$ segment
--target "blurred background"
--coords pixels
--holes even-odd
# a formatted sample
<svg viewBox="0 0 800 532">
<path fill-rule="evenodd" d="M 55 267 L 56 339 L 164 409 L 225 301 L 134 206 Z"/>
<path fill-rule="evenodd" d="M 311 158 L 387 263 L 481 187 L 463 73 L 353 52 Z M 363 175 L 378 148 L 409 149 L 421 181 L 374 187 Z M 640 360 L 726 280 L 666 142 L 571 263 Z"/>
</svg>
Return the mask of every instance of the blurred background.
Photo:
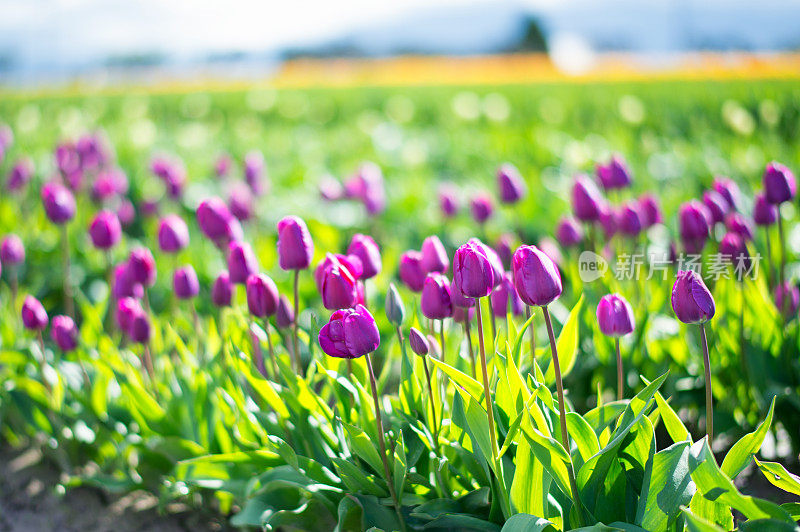
<svg viewBox="0 0 800 532">
<path fill-rule="evenodd" d="M 556 79 L 564 76 L 615 77 L 690 75 L 785 77 L 799 73 L 800 3 L 795 0 L 655 0 L 643 2 L 639 0 L 406 0 L 399 2 L 301 0 L 290 2 L 249 0 L 1 0 L 0 13 L 0 85 L 35 86 L 76 83 L 97 85 L 206 79 L 265 80 L 284 86 L 370 84 L 517 82 Z"/>
</svg>

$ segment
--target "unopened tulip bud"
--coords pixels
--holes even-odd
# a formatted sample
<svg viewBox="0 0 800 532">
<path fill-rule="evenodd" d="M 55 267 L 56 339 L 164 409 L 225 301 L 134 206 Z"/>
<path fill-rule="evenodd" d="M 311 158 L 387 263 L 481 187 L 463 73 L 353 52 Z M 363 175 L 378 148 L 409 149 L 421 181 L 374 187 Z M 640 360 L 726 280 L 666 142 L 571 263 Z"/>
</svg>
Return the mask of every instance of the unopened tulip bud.
<svg viewBox="0 0 800 532">
<path fill-rule="evenodd" d="M 231 305 L 232 297 L 232 284 L 230 280 L 229 274 L 227 271 L 223 271 L 216 278 L 211 290 L 211 295 L 212 303 L 217 307 L 227 307 Z"/>
<path fill-rule="evenodd" d="M 245 284 L 249 276 L 258 271 L 258 262 L 254 253 L 250 245 L 245 242 L 234 241 L 229 244 L 228 263 L 228 269 L 230 276 L 230 281 L 235 284 Z"/>
<path fill-rule="evenodd" d="M 382 269 L 380 250 L 372 237 L 357 233 L 353 237 L 347 251 L 348 255 L 352 255 L 356 257 L 360 260 L 362 267 L 361 279 L 369 279 L 377 275 Z"/>
<path fill-rule="evenodd" d="M 447 271 L 449 267 L 449 257 L 440 239 L 435 235 L 431 235 L 424 240 L 421 248 L 422 258 L 421 266 L 426 273 L 437 272 L 443 273 Z"/>
<path fill-rule="evenodd" d="M 451 293 L 449 280 L 445 276 L 437 272 L 427 274 L 424 284 L 421 296 L 421 309 L 424 316 L 430 319 L 443 319 L 451 316 L 453 308 L 450 293 Z"/>
<path fill-rule="evenodd" d="M 194 268 L 190 265 L 186 265 L 176 270 L 173 275 L 173 288 L 176 296 L 180 299 L 190 299 L 198 295 L 199 291 L 199 282 Z"/>
<path fill-rule="evenodd" d="M 405 310 L 403 302 L 394 284 L 390 283 L 385 302 L 385 310 L 386 316 L 390 323 L 396 326 L 400 326 L 404 320 L 405 314 Z"/>
<path fill-rule="evenodd" d="M 607 336 L 616 337 L 620 337 L 633 332 L 635 325 L 635 321 L 632 309 L 627 300 L 622 296 L 618 294 L 609 294 L 602 297 L 598 305 L 596 313 L 597 321 L 601 332 Z"/>
<path fill-rule="evenodd" d="M 483 247 L 472 241 L 459 247 L 455 254 L 453 265 L 453 279 L 455 285 L 462 295 L 473 298 L 485 297 L 490 294 L 495 284 L 493 268 Z"/>
<path fill-rule="evenodd" d="M 51 222 L 60 225 L 67 223 L 74 217 L 76 210 L 76 206 L 75 199 L 71 191 L 59 183 L 53 182 L 45 184 L 42 188 L 41 193 L 42 200 L 47 216 Z"/>
<path fill-rule="evenodd" d="M 264 274 L 253 274 L 248 279 L 246 283 L 246 289 L 247 301 L 249 312 L 255 316 L 263 318 L 275 314 L 277 308 L 279 295 L 277 287 L 270 277 Z"/>
<path fill-rule="evenodd" d="M 409 331 L 409 345 L 414 353 L 419 356 L 426 356 L 430 351 L 430 345 L 426 336 L 414 327 L 411 327 Z"/>
<path fill-rule="evenodd" d="M 399 276 L 402 281 L 408 288 L 414 292 L 420 292 L 423 287 L 426 273 L 422 265 L 422 261 L 423 257 L 421 252 L 414 250 L 409 250 L 402 254 L 400 258 L 399 271 Z"/>
<path fill-rule="evenodd" d="M 791 170 L 782 164 L 775 162 L 770 162 L 766 168 L 763 177 L 763 184 L 766 198 L 772 205 L 779 205 L 785 202 L 791 201 L 796 195 L 796 184 L 795 177 Z"/>
<path fill-rule="evenodd" d="M 27 295 L 24 301 L 21 312 L 22 319 L 24 327 L 29 330 L 42 330 L 46 328 L 48 324 L 48 315 L 41 303 L 37 299 L 30 295 Z"/>
<path fill-rule="evenodd" d="M 188 227 L 183 218 L 176 214 L 168 214 L 160 220 L 158 231 L 158 239 L 159 247 L 163 252 L 170 253 L 175 253 L 185 248 L 189 243 L 190 237 Z"/>
<path fill-rule="evenodd" d="M 555 263 L 545 253 L 535 246 L 522 246 L 516 250 L 513 259 L 513 275 L 517 292 L 520 297 L 525 304 L 535 306 L 544 306 L 549 304 L 559 297 L 562 291 L 561 275 Z"/>
<path fill-rule="evenodd" d="M 277 244 L 280 268 L 284 270 L 300 270 L 308 268 L 311 263 L 314 250 L 312 238 L 304 221 L 296 216 L 287 216 L 280 220 L 277 225 L 278 237 L 278 244 Z"/>
<path fill-rule="evenodd" d="M 132 280 L 145 286 L 151 286 L 155 283 L 156 277 L 156 268 L 155 261 L 152 254 L 148 248 L 142 247 L 137 247 L 131 251 L 128 261 L 128 270 L 131 276 Z"/>
<path fill-rule="evenodd" d="M 52 320 L 51 337 L 61 351 L 68 352 L 74 350 L 78 344 L 78 330 L 73 320 L 69 316 L 61 315 L 56 315 Z"/>
<path fill-rule="evenodd" d="M 120 222 L 116 214 L 110 211 L 101 211 L 95 217 L 91 223 L 89 229 L 89 234 L 94 246 L 99 249 L 106 250 L 111 248 L 118 243 L 121 238 L 122 230 Z"/>
<path fill-rule="evenodd" d="M 374 319 L 367 309 L 363 305 L 358 305 L 354 308 L 344 309 L 335 311 L 329 321 L 320 331 L 318 341 L 323 351 L 330 356 L 351 359 L 360 357 L 375 351 L 380 343 L 380 335 Z"/>
<path fill-rule="evenodd" d="M 500 192 L 500 197 L 502 202 L 512 204 L 517 202 L 523 198 L 527 192 L 527 187 L 524 180 L 516 167 L 507 163 L 501 166 L 497 172 L 497 179 Z"/>
<path fill-rule="evenodd" d="M 715 313 L 715 303 L 713 297 L 698 273 L 691 270 L 679 272 L 673 287 L 671 298 L 672 307 L 678 319 L 687 324 L 702 323 L 711 319 Z"/>
</svg>

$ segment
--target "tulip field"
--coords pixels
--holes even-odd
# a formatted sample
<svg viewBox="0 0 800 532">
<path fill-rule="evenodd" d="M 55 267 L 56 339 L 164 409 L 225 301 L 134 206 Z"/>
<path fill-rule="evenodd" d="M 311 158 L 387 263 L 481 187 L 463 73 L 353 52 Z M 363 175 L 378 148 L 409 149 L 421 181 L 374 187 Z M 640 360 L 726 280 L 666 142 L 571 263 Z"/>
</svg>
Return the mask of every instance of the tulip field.
<svg viewBox="0 0 800 532">
<path fill-rule="evenodd" d="M 800 215 L 795 174 L 800 170 L 800 84 L 796 81 L 730 81 L 578 83 L 467 87 L 244 90 L 188 93 L 171 91 L 8 93 L 0 99 L 0 437 L 3 447 L 34 448 L 60 472 L 60 491 L 89 486 L 111 494 L 150 491 L 163 509 L 173 502 L 221 516 L 232 528 L 319 531 L 728 531 L 797 531 L 800 511 Z"/>
</svg>

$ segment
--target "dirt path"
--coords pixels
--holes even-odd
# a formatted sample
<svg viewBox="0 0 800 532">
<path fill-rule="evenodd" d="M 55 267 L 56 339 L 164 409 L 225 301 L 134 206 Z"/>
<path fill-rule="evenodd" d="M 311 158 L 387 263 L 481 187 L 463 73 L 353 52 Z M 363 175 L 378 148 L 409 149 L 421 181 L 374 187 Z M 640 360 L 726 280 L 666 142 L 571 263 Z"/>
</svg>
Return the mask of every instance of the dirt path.
<svg viewBox="0 0 800 532">
<path fill-rule="evenodd" d="M 13 450 L 0 445 L 0 532 L 85 532 L 89 531 L 106 532 L 158 531 L 173 532 L 205 532 L 229 530 L 224 517 L 211 515 L 179 505 L 170 505 L 166 514 L 160 514 L 157 510 L 157 501 L 155 497 L 142 491 L 120 496 L 110 495 L 94 488 L 83 487 L 70 490 L 65 495 L 59 495 L 56 491 L 59 479 L 59 472 L 46 463 L 42 463 L 38 451 L 32 449 L 22 450 Z"/>
</svg>

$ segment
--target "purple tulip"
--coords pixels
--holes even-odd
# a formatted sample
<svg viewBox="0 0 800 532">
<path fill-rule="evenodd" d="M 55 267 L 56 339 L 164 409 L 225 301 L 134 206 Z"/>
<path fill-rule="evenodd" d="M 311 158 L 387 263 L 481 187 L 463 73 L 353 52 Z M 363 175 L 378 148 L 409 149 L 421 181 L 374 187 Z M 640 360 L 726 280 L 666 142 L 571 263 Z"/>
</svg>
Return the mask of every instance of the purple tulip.
<svg viewBox="0 0 800 532">
<path fill-rule="evenodd" d="M 559 222 L 556 229 L 556 237 L 561 244 L 566 247 L 571 247 L 579 245 L 583 239 L 583 230 L 580 224 L 574 218 L 568 217 L 564 217 Z"/>
<path fill-rule="evenodd" d="M 475 306 L 475 299 L 470 297 L 465 297 L 458 288 L 453 281 L 451 284 L 451 300 L 453 304 L 454 308 L 469 308 Z"/>
<path fill-rule="evenodd" d="M 414 250 L 409 250 L 402 254 L 400 258 L 399 271 L 399 276 L 402 282 L 413 292 L 420 292 L 424 284 L 426 273 L 422 265 L 423 256 L 421 252 Z"/>
<path fill-rule="evenodd" d="M 421 262 L 422 270 L 428 273 L 435 272 L 442 273 L 448 271 L 450 263 L 447 252 L 438 236 L 433 235 L 426 238 L 423 242 L 421 249 L 422 258 Z"/>
<path fill-rule="evenodd" d="M 736 210 L 739 208 L 741 195 L 739 188 L 734 181 L 728 178 L 716 176 L 712 185 L 713 190 L 720 194 L 726 201 L 728 205 L 728 210 Z"/>
<path fill-rule="evenodd" d="M 723 222 L 724 219 L 729 209 L 729 205 L 726 199 L 720 194 L 714 190 L 708 190 L 703 193 L 702 200 L 711 216 L 711 222 L 714 224 Z"/>
<path fill-rule="evenodd" d="M 217 307 L 227 307 L 231 305 L 232 297 L 232 285 L 228 271 L 222 271 L 216 278 L 211 290 L 211 295 L 212 303 Z"/>
<path fill-rule="evenodd" d="M 350 255 L 334 254 L 328 253 L 324 259 L 318 264 L 314 271 L 314 279 L 319 291 L 322 292 L 322 286 L 326 271 L 330 268 L 336 265 L 346 268 L 349 272 L 350 276 L 355 280 L 359 279 L 364 271 L 360 260 L 354 255 Z"/>
<path fill-rule="evenodd" d="M 253 195 L 250 189 L 245 185 L 240 183 L 234 186 L 229 193 L 228 200 L 230 211 L 240 222 L 245 222 L 251 219 L 253 215 Z"/>
<path fill-rule="evenodd" d="M 593 180 L 585 175 L 581 174 L 576 176 L 571 192 L 572 209 L 576 219 L 586 222 L 595 221 L 599 220 L 605 204 L 605 199 Z"/>
<path fill-rule="evenodd" d="M 772 204 L 767 201 L 765 194 L 760 193 L 755 195 L 753 213 L 753 219 L 756 225 L 761 226 L 769 226 L 774 224 L 777 222 L 778 214 L 777 208 Z"/>
<path fill-rule="evenodd" d="M 430 319 L 443 319 L 452 316 L 453 307 L 451 297 L 450 281 L 445 276 L 437 272 L 427 274 L 421 294 L 421 310 L 423 315 Z"/>
<path fill-rule="evenodd" d="M 320 181 L 318 188 L 322 199 L 326 201 L 338 201 L 344 197 L 344 190 L 340 182 L 332 176 L 326 174 Z"/>
<path fill-rule="evenodd" d="M 439 202 L 440 208 L 445 217 L 453 217 L 459 212 L 459 202 L 456 187 L 451 184 L 444 184 L 439 189 Z"/>
<path fill-rule="evenodd" d="M 702 203 L 696 200 L 692 200 L 680 206 L 679 211 L 679 220 L 680 234 L 687 251 L 692 252 L 700 252 L 710 234 L 711 215 L 707 207 Z"/>
<path fill-rule="evenodd" d="M 649 228 L 656 224 L 663 223 L 663 216 L 657 199 L 652 194 L 645 194 L 640 197 L 638 201 L 639 205 L 639 210 L 644 228 Z"/>
<path fill-rule="evenodd" d="M 796 184 L 795 177 L 790 169 L 783 165 L 773 161 L 767 165 L 763 175 L 763 185 L 767 201 L 774 205 L 779 205 L 785 202 L 791 201 L 796 195 Z"/>
<path fill-rule="evenodd" d="M 320 331 L 318 340 L 323 351 L 331 357 L 354 359 L 368 354 L 376 350 L 380 344 L 380 335 L 374 319 L 367 309 L 363 305 L 358 305 L 354 308 L 339 310 L 333 313 L 329 321 Z"/>
<path fill-rule="evenodd" d="M 329 254 L 327 258 L 329 262 L 322 272 L 320 287 L 320 291 L 325 308 L 331 310 L 353 307 L 357 302 L 358 296 L 356 278 L 346 264 L 341 262 L 334 256 Z"/>
<path fill-rule="evenodd" d="M 131 339 L 134 343 L 144 344 L 148 343 L 151 336 L 151 323 L 146 313 L 143 310 L 135 313 L 132 317 L 128 333 Z"/>
<path fill-rule="evenodd" d="M 276 312 L 276 324 L 278 328 L 286 329 L 292 326 L 294 322 L 294 312 L 289 301 L 285 296 L 281 295 L 279 299 L 278 306 Z"/>
<path fill-rule="evenodd" d="M 55 164 L 62 176 L 66 177 L 70 175 L 80 174 L 81 170 L 80 165 L 80 157 L 73 143 L 69 142 L 62 142 L 56 146 L 54 153 Z"/>
<path fill-rule="evenodd" d="M 364 204 L 369 215 L 374 215 L 379 214 L 385 210 L 386 202 L 383 173 L 380 168 L 375 163 L 367 162 L 361 165 L 354 176 L 347 180 L 345 184 L 345 193 L 347 197 L 358 199 Z"/>
<path fill-rule="evenodd" d="M 185 248 L 189 243 L 189 230 L 185 221 L 178 214 L 168 214 L 161 219 L 159 223 L 158 234 L 158 242 L 160 250 L 166 253 L 175 253 Z"/>
<path fill-rule="evenodd" d="M 279 264 L 282 270 L 302 270 L 308 268 L 311 263 L 314 250 L 314 245 L 310 234 L 304 221 L 296 216 L 286 216 L 277 223 L 278 239 L 277 247 L 279 258 Z"/>
<path fill-rule="evenodd" d="M 258 261 L 249 243 L 236 241 L 229 244 L 228 263 L 228 269 L 230 276 L 230 281 L 235 284 L 245 284 L 250 275 L 258 272 Z"/>
<path fill-rule="evenodd" d="M 637 203 L 627 203 L 629 204 L 623 205 L 617 213 L 617 219 L 619 230 L 622 234 L 632 237 L 638 236 L 641 232 L 643 228 L 643 224 Z"/>
<path fill-rule="evenodd" d="M 258 197 L 264 195 L 268 189 L 268 183 L 266 183 L 266 174 L 265 163 L 263 155 L 260 151 L 252 151 L 246 154 L 244 161 L 244 167 L 245 179 L 253 194 Z"/>
<path fill-rule="evenodd" d="M 148 248 L 142 247 L 137 247 L 132 250 L 129 255 L 128 264 L 129 273 L 134 281 L 145 286 L 151 286 L 155 283 L 156 277 L 156 268 L 155 261 L 152 254 Z"/>
<path fill-rule="evenodd" d="M 503 264 L 500 258 L 494 250 L 477 238 L 472 238 L 467 242 L 473 244 L 483 250 L 483 253 L 489 261 L 493 274 L 493 285 L 496 287 L 500 285 L 504 272 Z"/>
<path fill-rule="evenodd" d="M 596 168 L 596 173 L 602 185 L 605 190 L 619 189 L 629 187 L 631 183 L 630 171 L 622 158 L 615 154 L 606 165 L 598 164 Z"/>
<path fill-rule="evenodd" d="M 53 316 L 52 322 L 51 337 L 62 352 L 69 352 L 75 349 L 78 344 L 78 330 L 73 320 L 69 316 L 61 315 Z"/>
<path fill-rule="evenodd" d="M 739 213 L 734 211 L 728 214 L 725 220 L 726 228 L 730 231 L 738 234 L 746 241 L 752 241 L 754 238 L 754 228 L 750 220 Z"/>
<path fill-rule="evenodd" d="M 198 295 L 199 291 L 199 282 L 194 268 L 190 265 L 186 265 L 177 269 L 176 269 L 173 275 L 173 289 L 176 296 L 180 299 L 191 299 Z"/>
<path fill-rule="evenodd" d="M 114 297 L 119 300 L 128 297 L 140 299 L 144 296 L 144 289 L 143 285 L 135 280 L 128 262 L 125 262 L 116 266 L 113 273 L 113 285 L 112 292 Z"/>
<path fill-rule="evenodd" d="M 409 345 L 414 353 L 419 356 L 426 356 L 431 350 L 430 343 L 424 334 L 414 327 L 411 327 L 409 331 Z"/>
<path fill-rule="evenodd" d="M 134 317 L 139 314 L 145 314 L 138 300 L 131 297 L 123 297 L 118 300 L 115 315 L 116 323 L 121 331 L 129 335 L 129 333 Z"/>
<path fill-rule="evenodd" d="M 382 267 L 380 249 L 372 237 L 358 233 L 353 236 L 347 251 L 348 255 L 352 255 L 356 257 L 360 260 L 362 267 L 362 273 L 361 278 L 366 279 L 372 278 L 381 272 Z"/>
<path fill-rule="evenodd" d="M 164 183 L 168 194 L 172 199 L 177 199 L 181 196 L 186 180 L 186 171 L 182 161 L 176 158 L 169 158 L 164 156 L 160 156 L 153 159 L 151 163 L 151 172 L 155 175 Z"/>
<path fill-rule="evenodd" d="M 453 319 L 456 323 L 465 323 L 468 319 L 470 322 L 474 319 L 475 313 L 475 307 L 462 307 L 454 306 Z"/>
<path fill-rule="evenodd" d="M 48 317 L 47 313 L 42 305 L 35 297 L 28 295 L 24 300 L 21 312 L 23 324 L 26 329 L 39 331 L 45 329 L 48 324 Z"/>
<path fill-rule="evenodd" d="M 775 305 L 785 318 L 788 318 L 797 314 L 800 303 L 800 289 L 787 280 L 781 285 L 776 286 L 774 295 L 775 299 Z"/>
<path fill-rule="evenodd" d="M 214 164 L 214 171 L 217 177 L 226 177 L 229 173 L 233 164 L 233 161 L 230 155 L 226 153 L 219 155 Z"/>
<path fill-rule="evenodd" d="M 121 238 L 122 230 L 120 222 L 116 214 L 110 211 L 105 210 L 99 212 L 92 221 L 89 228 L 89 234 L 93 244 L 97 249 L 108 250 L 117 244 Z"/>
<path fill-rule="evenodd" d="M 513 276 L 518 294 L 525 304 L 533 306 L 547 306 L 562 294 L 562 285 L 560 272 L 553 260 L 537 247 L 522 245 L 515 251 L 513 258 Z"/>
<path fill-rule="evenodd" d="M 55 182 L 51 182 L 44 185 L 41 190 L 41 197 L 47 215 L 51 222 L 59 225 L 67 223 L 74 217 L 76 210 L 76 206 L 75 199 L 71 191 L 59 183 Z"/>
<path fill-rule="evenodd" d="M 470 207 L 473 219 L 477 222 L 481 224 L 485 223 L 493 214 L 493 206 L 491 198 L 487 195 L 483 194 L 476 195 L 478 196 L 473 197 L 470 203 Z"/>
<path fill-rule="evenodd" d="M 557 266 L 561 266 L 565 262 L 560 247 L 556 241 L 549 237 L 543 237 L 538 243 L 538 248 L 555 262 Z"/>
<path fill-rule="evenodd" d="M 522 314 L 524 310 L 524 304 L 517 293 L 510 273 L 506 272 L 503 276 L 503 282 L 491 293 L 491 303 L 495 315 L 500 316 L 506 316 L 509 311 L 509 306 L 511 312 L 514 316 L 518 316 Z"/>
<path fill-rule="evenodd" d="M 128 227 L 134 222 L 136 215 L 135 209 L 131 201 L 126 198 L 120 201 L 118 207 L 117 205 L 116 213 L 122 227 Z"/>
<path fill-rule="evenodd" d="M 513 253 L 512 246 L 514 239 L 513 235 L 506 233 L 501 235 L 495 244 L 494 249 L 499 258 L 504 269 L 510 267 L 512 255 Z"/>
<path fill-rule="evenodd" d="M 405 314 L 405 307 L 397 289 L 393 283 L 390 283 L 385 300 L 385 313 L 388 321 L 397 327 L 401 325 L 404 320 Z"/>
<path fill-rule="evenodd" d="M 196 213 L 198 224 L 204 235 L 218 245 L 226 244 L 231 241 L 241 239 L 241 227 L 230 211 L 227 205 L 218 197 L 212 197 L 202 202 L 198 207 Z"/>
<path fill-rule="evenodd" d="M 14 266 L 21 264 L 25 259 L 25 249 L 21 239 L 16 234 L 9 234 L 4 237 L 0 246 L 0 261 L 9 265 Z"/>
<path fill-rule="evenodd" d="M 750 268 L 751 261 L 745 240 L 739 233 L 731 231 L 725 234 L 719 245 L 719 254 L 729 259 L 736 269 L 742 274 Z"/>
<path fill-rule="evenodd" d="M 607 241 L 610 241 L 613 236 L 620 230 L 620 219 L 619 212 L 610 205 L 607 204 L 602 206 L 598 221 L 603 231 L 604 236 Z"/>
<path fill-rule="evenodd" d="M 599 303 L 596 311 L 597 321 L 602 333 L 611 337 L 620 337 L 633 332 L 635 325 L 635 321 L 632 309 L 627 300 L 622 296 L 618 294 L 609 294 L 602 297 Z"/>
<path fill-rule="evenodd" d="M 459 292 L 464 296 L 472 298 L 484 297 L 490 294 L 495 284 L 494 269 L 483 247 L 473 239 L 456 250 L 453 264 L 453 281 Z"/>
<path fill-rule="evenodd" d="M 10 193 L 21 189 L 29 183 L 34 173 L 34 168 L 33 161 L 29 158 L 25 157 L 19 159 L 10 170 L 6 184 L 6 188 Z"/>
<path fill-rule="evenodd" d="M 504 203 L 511 204 L 515 203 L 522 199 L 527 194 L 527 187 L 524 180 L 516 167 L 511 164 L 507 163 L 501 166 L 497 171 L 497 178 L 501 201 Z"/>
<path fill-rule="evenodd" d="M 680 321 L 687 324 L 703 323 L 711 319 L 715 313 L 715 302 L 703 280 L 697 272 L 691 270 L 685 271 L 681 270 L 678 274 L 672 290 L 671 301 L 674 312 Z"/>
<path fill-rule="evenodd" d="M 250 313 L 261 318 L 273 315 L 277 309 L 279 295 L 277 287 L 272 279 L 264 274 L 253 274 L 247 279 L 246 286 L 247 305 Z"/>
<path fill-rule="evenodd" d="M 148 199 L 145 199 L 140 202 L 138 207 L 140 211 L 142 216 L 146 218 L 154 217 L 158 215 L 160 208 L 160 202 L 158 198 L 152 198 Z"/>
</svg>

